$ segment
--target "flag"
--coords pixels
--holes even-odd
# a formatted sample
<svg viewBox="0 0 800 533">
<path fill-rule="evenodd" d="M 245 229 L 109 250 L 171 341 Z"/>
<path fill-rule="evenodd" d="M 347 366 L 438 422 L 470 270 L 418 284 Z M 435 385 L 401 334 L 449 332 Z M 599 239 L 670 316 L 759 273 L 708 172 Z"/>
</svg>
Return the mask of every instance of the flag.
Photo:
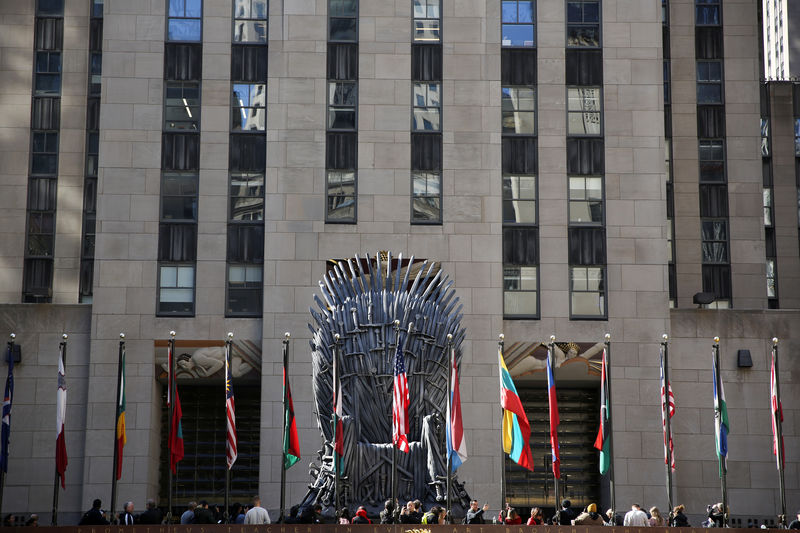
<svg viewBox="0 0 800 533">
<path fill-rule="evenodd" d="M 403 343 L 401 335 L 398 333 L 394 363 L 393 407 L 393 417 L 392 421 L 393 433 L 393 442 L 402 452 L 409 453 L 410 449 L 407 435 L 409 431 L 408 409 L 409 403 L 409 394 L 406 371 L 403 353 Z"/>
<path fill-rule="evenodd" d="M 611 458 L 609 449 L 611 436 L 611 421 L 609 415 L 610 402 L 608 382 L 609 378 L 607 367 L 607 354 L 604 348 L 602 355 L 601 373 L 600 416 L 600 425 L 594 447 L 600 451 L 600 471 L 601 475 L 607 474 L 611 463 Z"/>
<path fill-rule="evenodd" d="M 451 347 L 451 356 L 453 363 L 451 370 L 451 391 L 450 402 L 448 405 L 446 432 L 447 450 L 448 457 L 450 457 L 451 471 L 455 471 L 467 458 L 467 454 L 462 421 L 459 386 L 458 373 L 455 354 L 455 349 Z"/>
<path fill-rule="evenodd" d="M 225 353 L 225 386 L 226 392 L 225 396 L 226 416 L 227 423 L 226 424 L 226 459 L 227 467 L 230 471 L 237 458 L 237 439 L 235 415 L 234 394 L 232 385 L 230 344 L 227 343 Z"/>
<path fill-rule="evenodd" d="M 120 360 L 119 379 L 118 390 L 119 388 L 119 397 L 117 398 L 116 413 L 116 429 L 115 431 L 118 461 L 117 462 L 116 479 L 119 480 L 122 474 L 123 454 L 123 449 L 126 443 L 126 436 L 125 413 L 126 409 L 125 388 L 125 355 L 124 348 L 119 348 L 122 352 Z"/>
<path fill-rule="evenodd" d="M 59 351 L 57 387 L 56 411 L 57 419 L 56 424 L 57 428 L 56 451 L 56 471 L 61 481 L 61 485 L 65 490 L 65 473 L 68 461 L 64 432 L 65 428 L 65 419 L 67 395 L 63 351 L 64 345 L 62 342 Z"/>
<path fill-rule="evenodd" d="M 553 474 L 556 479 L 560 479 L 560 453 L 558 439 L 558 426 L 560 422 L 557 403 L 555 383 L 552 362 L 553 357 L 552 350 L 548 349 L 547 366 L 548 391 L 549 401 L 550 435 Z"/>
<path fill-rule="evenodd" d="M 184 456 L 184 445 L 181 420 L 182 416 L 182 411 L 177 386 L 174 363 L 174 342 L 169 342 L 168 354 L 170 370 L 169 378 L 168 408 L 172 400 L 171 395 L 174 391 L 174 402 L 169 437 L 170 467 L 173 474 L 177 474 L 177 464 Z"/>
<path fill-rule="evenodd" d="M 775 369 L 775 352 L 773 351 L 772 355 L 770 388 L 771 402 L 771 411 L 773 442 L 773 453 L 776 457 L 777 470 L 781 470 L 785 463 L 784 454 L 784 447 L 783 436 L 778 434 L 778 422 L 783 422 L 782 406 L 777 391 L 777 377 Z"/>
<path fill-rule="evenodd" d="M 716 448 L 719 464 L 719 472 L 720 478 L 727 467 L 727 457 L 728 453 L 727 440 L 729 429 L 729 421 L 723 383 L 720 375 L 719 380 L 719 390 L 717 390 L 717 383 L 718 379 L 716 363 L 712 366 L 713 378 L 715 421 L 715 434 Z"/>
<path fill-rule="evenodd" d="M 671 461 L 670 468 L 675 471 L 675 464 L 674 447 L 672 431 L 672 427 L 670 427 L 669 435 L 667 435 L 666 427 L 667 411 L 670 421 L 675 413 L 675 402 L 673 392 L 671 387 L 671 383 L 665 383 L 665 366 L 664 349 L 662 345 L 660 352 L 660 394 L 662 422 L 662 427 L 664 439 L 664 447 L 665 465 L 671 456 Z M 667 399 L 664 395 L 668 390 L 668 410 L 667 407 Z"/>
<path fill-rule="evenodd" d="M 1 449 L 0 450 L 0 469 L 7 474 L 8 470 L 9 448 L 11 422 L 11 413 L 12 407 L 14 386 L 13 373 L 13 359 L 12 348 L 13 344 L 9 342 L 7 353 L 8 374 L 5 389 L 2 412 L 2 428 L 0 432 Z"/>
<path fill-rule="evenodd" d="M 342 420 L 343 414 L 341 385 L 340 372 L 338 358 L 338 348 L 334 353 L 332 366 L 333 370 L 332 389 L 333 387 L 333 416 L 335 427 L 335 440 L 334 447 L 335 453 L 342 457 L 344 453 L 344 445 L 343 424 Z"/>
<path fill-rule="evenodd" d="M 290 386 L 286 374 L 286 369 L 284 368 L 283 372 L 286 402 L 284 409 L 284 414 L 285 428 L 283 442 L 283 461 L 284 469 L 287 469 L 299 461 L 300 457 L 299 441 L 294 413 L 293 404 Z"/>
<path fill-rule="evenodd" d="M 500 402 L 503 410 L 502 435 L 503 449 L 506 454 L 519 465 L 533 471 L 534 466 L 529 442 L 530 438 L 530 425 L 512 379 L 504 361 L 502 351 L 498 349 L 500 384 Z"/>
</svg>

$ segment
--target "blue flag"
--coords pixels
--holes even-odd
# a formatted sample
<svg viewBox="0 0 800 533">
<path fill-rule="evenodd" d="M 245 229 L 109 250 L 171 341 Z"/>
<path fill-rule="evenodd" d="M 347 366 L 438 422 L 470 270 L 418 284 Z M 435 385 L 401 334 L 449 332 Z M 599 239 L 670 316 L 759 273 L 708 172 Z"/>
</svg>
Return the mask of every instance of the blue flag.
<svg viewBox="0 0 800 533">
<path fill-rule="evenodd" d="M 7 351 L 8 375 L 5 388 L 2 411 L 2 428 L 0 432 L 1 447 L 0 452 L 0 469 L 7 474 L 8 470 L 8 464 L 11 414 L 14 384 L 13 379 L 13 365 L 12 344 L 9 343 Z"/>
</svg>

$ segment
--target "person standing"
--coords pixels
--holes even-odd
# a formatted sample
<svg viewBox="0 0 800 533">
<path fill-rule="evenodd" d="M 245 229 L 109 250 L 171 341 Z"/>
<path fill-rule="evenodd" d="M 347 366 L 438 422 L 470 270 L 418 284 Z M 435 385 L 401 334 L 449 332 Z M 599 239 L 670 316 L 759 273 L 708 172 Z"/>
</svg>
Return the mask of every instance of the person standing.
<svg viewBox="0 0 800 533">
<path fill-rule="evenodd" d="M 667 525 L 664 518 L 661 514 L 659 509 L 655 506 L 650 509 L 650 516 L 651 514 L 650 523 L 650 527 L 661 527 Z"/>
<path fill-rule="evenodd" d="M 100 499 L 95 499 L 93 502 L 92 508 L 84 514 L 79 523 L 79 525 L 108 525 L 109 521 L 105 518 L 101 509 L 102 503 Z"/>
<path fill-rule="evenodd" d="M 601 526 L 605 524 L 602 518 L 597 512 L 597 507 L 595 503 L 591 503 L 586 508 L 584 512 L 572 521 L 573 525 L 590 525 Z"/>
<path fill-rule="evenodd" d="M 576 514 L 571 507 L 571 503 L 569 499 L 564 499 L 561 504 L 561 508 L 556 514 L 554 518 L 554 525 L 571 525 L 573 520 L 576 518 Z"/>
<path fill-rule="evenodd" d="M 180 517 L 180 524 L 183 525 L 193 524 L 195 518 L 194 513 L 197 506 L 197 502 L 191 501 L 193 502 L 189 502 L 187 509 Z"/>
<path fill-rule="evenodd" d="M 691 527 L 687 517 L 684 513 L 686 507 L 682 504 L 675 507 L 673 511 L 673 522 L 671 525 L 674 527 Z"/>
<path fill-rule="evenodd" d="M 508 508 L 505 523 L 507 525 L 518 525 L 522 524 L 522 518 L 517 512 L 515 508 Z"/>
<path fill-rule="evenodd" d="M 800 511 L 798 511 L 796 517 L 797 518 L 790 523 L 789 522 L 788 529 L 796 529 L 794 530 L 800 529 Z"/>
<path fill-rule="evenodd" d="M 534 525 L 544 525 L 543 518 L 541 509 L 537 507 L 533 507 L 531 511 L 530 517 L 527 522 L 527 525 L 531 526 Z"/>
<path fill-rule="evenodd" d="M 146 511 L 139 516 L 139 523 L 144 524 L 157 525 L 162 523 L 163 519 L 163 515 L 160 509 L 156 507 L 155 500 L 149 498 L 146 503 Z"/>
<path fill-rule="evenodd" d="M 649 527 L 649 520 L 646 513 L 641 508 L 640 504 L 633 504 L 631 510 L 627 512 L 622 523 L 626 527 Z"/>
<path fill-rule="evenodd" d="M 119 521 L 120 525 L 134 525 L 136 521 L 133 514 L 134 510 L 134 504 L 131 500 L 125 503 L 123 513 L 121 513 L 119 517 Z"/>
<path fill-rule="evenodd" d="M 271 522 L 270 517 L 267 510 L 261 507 L 261 501 L 259 496 L 255 496 L 253 499 L 253 504 L 252 508 L 248 510 L 245 516 L 244 523 L 246 525 L 251 525 L 270 524 Z"/>
<path fill-rule="evenodd" d="M 356 512 L 356 514 L 353 518 L 351 524 L 372 524 L 371 520 L 368 518 L 366 509 L 361 505 Z"/>
<path fill-rule="evenodd" d="M 485 522 L 483 516 L 485 512 L 489 509 L 488 503 L 484 505 L 482 509 L 479 508 L 479 504 L 477 500 L 472 500 L 470 504 L 470 508 L 467 510 L 465 518 L 465 524 L 484 524 Z"/>
<path fill-rule="evenodd" d="M 209 508 L 208 502 L 202 499 L 197 506 L 194 511 L 194 524 L 211 524 L 215 523 L 213 512 Z"/>
</svg>

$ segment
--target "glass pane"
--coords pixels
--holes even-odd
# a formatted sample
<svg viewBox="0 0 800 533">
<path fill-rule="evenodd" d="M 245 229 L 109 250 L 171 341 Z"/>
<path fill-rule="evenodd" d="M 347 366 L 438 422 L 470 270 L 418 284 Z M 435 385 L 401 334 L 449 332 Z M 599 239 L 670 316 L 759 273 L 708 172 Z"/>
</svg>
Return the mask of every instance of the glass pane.
<svg viewBox="0 0 800 533">
<path fill-rule="evenodd" d="M 191 174 L 165 174 L 162 186 L 162 195 L 196 195 L 197 191 L 197 180 L 195 175 Z"/>
<path fill-rule="evenodd" d="M 354 196 L 346 196 L 340 195 L 334 196 L 328 195 L 328 207 L 327 211 L 328 220 L 338 221 L 353 220 L 355 211 L 355 200 Z"/>
<path fill-rule="evenodd" d="M 417 41 L 438 42 L 440 39 L 440 21 L 437 19 L 431 19 L 427 20 L 414 20 L 414 40 Z"/>
<path fill-rule="evenodd" d="M 330 82 L 328 89 L 328 101 L 329 105 L 344 106 L 356 106 L 356 101 L 357 89 L 355 83 Z"/>
<path fill-rule="evenodd" d="M 700 180 L 707 182 L 723 182 L 725 178 L 724 173 L 724 166 L 722 162 L 700 162 Z"/>
<path fill-rule="evenodd" d="M 717 84 L 697 84 L 697 97 L 698 103 L 721 103 L 722 99 L 722 94 L 721 85 Z"/>
<path fill-rule="evenodd" d="M 197 215 L 197 201 L 196 197 L 178 197 L 164 196 L 162 199 L 162 218 L 172 220 L 178 219 L 187 220 L 195 220 Z"/>
<path fill-rule="evenodd" d="M 337 194 L 337 191 L 341 188 L 348 188 L 350 193 L 352 193 L 355 180 L 355 176 L 353 172 L 342 172 L 328 171 L 328 194 Z"/>
<path fill-rule="evenodd" d="M 35 91 L 37 95 L 59 95 L 61 84 L 61 78 L 60 74 L 36 74 L 35 79 Z"/>
<path fill-rule="evenodd" d="M 572 303 L 572 315 L 579 316 L 604 316 L 604 310 L 603 297 L 600 293 L 586 292 L 580 292 L 578 293 L 572 293 L 571 297 Z"/>
<path fill-rule="evenodd" d="M 165 128 L 169 130 L 197 130 L 199 126 L 199 106 L 188 106 L 184 105 L 176 106 L 172 106 L 168 105 L 165 109 Z"/>
<path fill-rule="evenodd" d="M 64 11 L 64 0 L 37 0 L 37 13 L 41 15 L 63 15 Z"/>
<path fill-rule="evenodd" d="M 268 17 L 267 4 L 267 0 L 251 0 L 251 18 L 265 19 Z"/>
<path fill-rule="evenodd" d="M 103 17 L 103 10 L 104 0 L 92 0 L 92 11 L 91 16 L 96 17 Z"/>
<path fill-rule="evenodd" d="M 266 102 L 266 84 L 233 84 L 233 92 L 235 103 L 242 107 L 264 107 Z"/>
<path fill-rule="evenodd" d="M 502 99 L 501 103 L 503 111 L 531 111 L 535 110 L 535 89 L 527 87 L 502 87 Z"/>
<path fill-rule="evenodd" d="M 30 234 L 28 237 L 28 254 L 35 256 L 51 256 L 53 248 L 53 235 L 38 235 Z"/>
<path fill-rule="evenodd" d="M 413 98 L 414 106 L 420 107 L 433 106 L 440 106 L 439 84 L 435 83 L 415 83 L 413 87 Z"/>
<path fill-rule="evenodd" d="M 228 281 L 231 283 L 244 283 L 245 279 L 245 266 L 238 266 L 230 265 L 228 273 Z"/>
<path fill-rule="evenodd" d="M 352 16 L 354 17 L 358 15 L 358 5 L 357 0 L 329 0 L 329 16 Z"/>
<path fill-rule="evenodd" d="M 602 208 L 602 202 L 596 201 L 570 201 L 569 206 L 569 214 L 570 222 L 591 223 L 601 223 L 603 211 Z"/>
<path fill-rule="evenodd" d="M 573 267 L 571 271 L 571 291 L 583 291 L 587 290 L 587 275 L 586 268 L 580 267 Z"/>
<path fill-rule="evenodd" d="M 533 25 L 527 24 L 502 24 L 502 46 L 534 46 L 534 29 Z"/>
<path fill-rule="evenodd" d="M 703 241 L 727 241 L 727 225 L 725 221 L 713 220 L 703 220 L 701 226 L 701 237 Z"/>
<path fill-rule="evenodd" d="M 160 302 L 192 302 L 193 298 L 193 291 L 191 288 L 187 289 L 162 288 L 160 292 Z"/>
<path fill-rule="evenodd" d="M 525 292 L 508 291 L 504 293 L 504 315 L 537 315 L 537 305 L 538 293 L 533 291 Z"/>
<path fill-rule="evenodd" d="M 535 132 L 535 113 L 531 112 L 503 112 L 502 119 L 502 129 L 503 133 L 532 134 Z"/>
<path fill-rule="evenodd" d="M 441 182 L 440 175 L 435 173 L 415 173 L 412 175 L 413 191 L 414 196 L 421 196 L 425 195 L 430 196 L 439 196 Z"/>
<path fill-rule="evenodd" d="M 254 43 L 264 43 L 267 39 L 267 23 L 264 21 L 247 21 L 237 20 L 234 24 L 233 42 Z"/>
<path fill-rule="evenodd" d="M 185 0 L 169 0 L 169 4 L 168 15 L 171 17 L 183 17 L 185 10 L 184 11 Z"/>
<path fill-rule="evenodd" d="M 231 197 L 231 220 L 263 220 L 264 210 L 264 198 L 260 197 Z"/>
<path fill-rule="evenodd" d="M 414 108 L 413 125 L 413 129 L 416 131 L 439 131 L 441 126 L 439 108 Z"/>
<path fill-rule="evenodd" d="M 569 26 L 568 28 L 567 45 L 573 47 L 599 47 L 600 35 L 600 31 L 598 26 Z"/>
<path fill-rule="evenodd" d="M 600 111 L 600 94 L 601 92 L 599 88 L 578 88 L 572 87 L 568 89 L 568 109 L 571 111 Z"/>
<path fill-rule="evenodd" d="M 415 197 L 413 200 L 413 213 L 412 217 L 414 221 L 421 222 L 438 222 L 441 216 L 440 199 L 437 195 L 436 197 Z"/>
<path fill-rule="evenodd" d="M 186 8 L 185 15 L 186 17 L 201 18 L 202 16 L 202 0 L 184 0 Z"/>
<path fill-rule="evenodd" d="M 600 113 L 594 112 L 569 112 L 568 134 L 576 134 L 599 135 L 601 131 L 600 124 Z"/>
<path fill-rule="evenodd" d="M 344 129 L 351 130 L 355 129 L 356 123 L 356 113 L 354 108 L 329 108 L 328 117 L 328 129 Z"/>
<path fill-rule="evenodd" d="M 587 284 L 588 290 L 593 291 L 602 291 L 603 272 L 601 268 L 594 267 L 587 269 Z"/>
<path fill-rule="evenodd" d="M 520 0 L 518 4 L 518 22 L 525 23 L 532 23 L 534 19 L 534 15 L 533 0 Z"/>
<path fill-rule="evenodd" d="M 503 197 L 509 199 L 536 199 L 536 178 L 533 176 L 503 176 Z"/>
<path fill-rule="evenodd" d="M 34 174 L 55 174 L 57 170 L 58 155 L 54 154 L 50 155 L 40 154 L 33 154 L 32 157 L 31 172 Z"/>
<path fill-rule="evenodd" d="M 251 0 L 234 0 L 234 18 L 251 18 L 251 12 L 250 8 Z"/>
<path fill-rule="evenodd" d="M 532 200 L 503 200 L 503 221 L 514 223 L 536 223 L 536 202 Z"/>
<path fill-rule="evenodd" d="M 727 263 L 727 243 L 712 243 L 704 242 L 702 245 L 702 261 L 705 263 Z"/>
<path fill-rule="evenodd" d="M 160 286 L 163 287 L 175 287 L 177 283 L 177 267 L 161 267 Z"/>
<path fill-rule="evenodd" d="M 200 41 L 201 37 L 201 20 L 175 19 L 169 19 L 168 28 L 168 40 L 173 41 Z"/>
<path fill-rule="evenodd" d="M 356 41 L 356 18 L 330 18 L 330 35 L 329 40 L 334 41 Z"/>
<path fill-rule="evenodd" d="M 599 4 L 598 2 L 585 2 L 583 5 L 583 22 L 600 22 Z"/>
<path fill-rule="evenodd" d="M 567 21 L 572 23 L 573 22 L 582 22 L 583 18 L 582 11 L 582 7 L 580 2 L 568 2 L 567 7 Z"/>
<path fill-rule="evenodd" d="M 194 287 L 194 267 L 178 267 L 177 278 L 177 287 Z"/>
<path fill-rule="evenodd" d="M 247 266 L 245 269 L 246 277 L 246 282 L 254 284 L 260 284 L 262 277 L 262 266 Z"/>
<path fill-rule="evenodd" d="M 235 131 L 265 131 L 266 125 L 266 110 L 263 108 L 232 108 L 231 128 Z"/>
</svg>

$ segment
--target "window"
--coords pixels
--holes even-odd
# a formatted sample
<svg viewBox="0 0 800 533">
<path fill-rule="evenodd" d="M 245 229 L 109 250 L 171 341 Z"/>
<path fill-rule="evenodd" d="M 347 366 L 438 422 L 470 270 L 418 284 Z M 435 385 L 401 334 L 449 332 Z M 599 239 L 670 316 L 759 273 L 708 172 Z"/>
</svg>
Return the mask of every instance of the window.
<svg viewBox="0 0 800 533">
<path fill-rule="evenodd" d="M 773 211 L 772 188 L 763 188 L 763 221 L 765 226 L 773 226 Z"/>
<path fill-rule="evenodd" d="M 52 257 L 55 231 L 54 224 L 55 214 L 53 211 L 47 212 L 34 211 L 30 210 L 28 214 L 28 234 L 26 256 L 48 257 Z"/>
<path fill-rule="evenodd" d="M 800 158 L 800 118 L 794 118 L 794 136 L 795 156 Z"/>
<path fill-rule="evenodd" d="M 777 298 L 776 272 L 776 268 L 775 259 L 769 258 L 766 261 L 766 272 L 767 290 L 767 294 L 768 298 Z"/>
<path fill-rule="evenodd" d="M 442 199 L 441 190 L 441 174 L 437 172 L 412 172 L 412 210 L 411 223 L 441 223 L 442 219 L 441 203 Z"/>
<path fill-rule="evenodd" d="M 232 173 L 230 185 L 230 220 L 235 221 L 262 221 L 264 218 L 264 175 L 251 173 Z"/>
<path fill-rule="evenodd" d="M 598 87 L 568 87 L 568 135 L 601 135 L 601 98 L 602 90 Z"/>
<path fill-rule="evenodd" d="M 200 123 L 200 88 L 198 82 L 166 82 L 166 94 L 164 114 L 164 131 L 199 131 Z"/>
<path fill-rule="evenodd" d="M 664 100 L 664 104 L 669 104 L 671 99 L 670 82 L 670 64 L 669 60 L 664 60 L 663 65 L 663 86 Z"/>
<path fill-rule="evenodd" d="M 720 0 L 696 0 L 696 25 L 720 25 L 721 14 L 720 13 Z"/>
<path fill-rule="evenodd" d="M 31 160 L 31 175 L 56 175 L 58 167 L 58 155 L 59 133 L 55 132 L 48 132 L 34 131 L 32 135 Z"/>
<path fill-rule="evenodd" d="M 92 0 L 91 13 L 91 17 L 103 17 L 103 10 L 104 0 Z"/>
<path fill-rule="evenodd" d="M 172 41 L 191 41 L 198 42 L 202 40 L 202 0 L 168 0 L 168 11 L 167 40 Z"/>
<path fill-rule="evenodd" d="M 233 86 L 231 116 L 231 131 L 247 131 L 264 132 L 266 127 L 266 84 L 239 84 L 235 83 Z"/>
<path fill-rule="evenodd" d="M 669 220 L 667 226 L 667 254 L 669 263 L 674 263 L 674 224 L 672 220 Z"/>
<path fill-rule="evenodd" d="M 586 267 L 573 265 L 570 269 L 571 311 L 571 318 L 582 317 L 605 317 L 605 297 L 604 268 L 598 266 Z"/>
<path fill-rule="evenodd" d="M 234 20 L 233 41 L 239 43 L 266 43 L 267 39 L 267 25 L 268 9 L 267 0 L 234 0 Z"/>
<path fill-rule="evenodd" d="M 64 0 L 37 0 L 36 5 L 36 14 L 40 16 L 63 16 L 64 12 Z"/>
<path fill-rule="evenodd" d="M 412 131 L 441 131 L 441 107 L 440 92 L 441 84 L 437 83 L 413 83 L 413 118 Z"/>
<path fill-rule="evenodd" d="M 327 170 L 327 222 L 355 222 L 356 218 L 356 206 L 355 171 L 341 171 Z"/>
<path fill-rule="evenodd" d="M 329 41 L 357 42 L 357 34 L 358 0 L 329 0 Z"/>
<path fill-rule="evenodd" d="M 537 222 L 536 183 L 536 177 L 523 175 L 505 175 L 503 178 L 503 222 L 507 224 L 534 224 Z"/>
<path fill-rule="evenodd" d="M 192 314 L 194 310 L 194 266 L 188 265 L 174 266 L 161 265 L 160 269 L 158 314 Z"/>
<path fill-rule="evenodd" d="M 567 0 L 567 47 L 600 47 L 600 2 L 597 0 Z"/>
<path fill-rule="evenodd" d="M 35 77 L 35 95 L 40 96 L 59 95 L 61 88 L 61 52 L 36 52 Z"/>
<path fill-rule="evenodd" d="M 535 97 L 535 88 L 531 87 L 502 87 L 502 133 L 507 134 L 534 134 L 536 130 L 535 117 L 536 102 Z"/>
<path fill-rule="evenodd" d="M 101 88 L 102 60 L 102 53 L 90 53 L 90 75 L 89 94 L 92 96 L 99 96 Z"/>
<path fill-rule="evenodd" d="M 351 131 L 356 129 L 357 82 L 334 82 L 332 81 L 328 83 L 328 124 L 327 126 L 329 130 L 346 130 Z"/>
<path fill-rule="evenodd" d="M 719 220 L 701 220 L 701 227 L 702 251 L 702 259 L 703 263 L 717 264 L 729 262 L 728 257 L 728 244 L 727 221 L 723 219 Z"/>
<path fill-rule="evenodd" d="M 533 0 L 502 0 L 502 46 L 507 47 L 531 47 L 535 46 L 535 30 L 534 26 L 535 18 L 535 9 Z"/>
<path fill-rule="evenodd" d="M 164 173 L 162 180 L 161 199 L 161 221 L 197 221 L 197 211 L 198 179 L 196 174 Z"/>
<path fill-rule="evenodd" d="M 669 24 L 669 4 L 668 0 L 663 0 L 661 1 L 662 7 L 662 22 L 665 26 Z"/>
<path fill-rule="evenodd" d="M 99 131 L 87 131 L 86 136 L 86 168 L 85 170 L 86 176 L 97 177 L 99 148 Z"/>
<path fill-rule="evenodd" d="M 413 9 L 414 21 L 413 40 L 416 42 L 439 42 L 441 39 L 441 27 L 440 0 L 413 0 Z"/>
<path fill-rule="evenodd" d="M 602 224 L 604 219 L 603 206 L 603 177 L 579 177 L 571 176 L 569 179 L 569 220 L 570 224 Z"/>
<path fill-rule="evenodd" d="M 700 140 L 699 146 L 700 182 L 725 182 L 724 163 L 725 165 L 723 140 Z"/>
<path fill-rule="evenodd" d="M 227 305 L 226 316 L 261 316 L 263 307 L 263 266 L 259 264 L 228 264 Z"/>
<path fill-rule="evenodd" d="M 722 72 L 721 61 L 703 61 L 697 63 L 697 104 L 719 104 L 723 102 L 722 85 Z"/>
<path fill-rule="evenodd" d="M 539 315 L 538 304 L 538 266 L 510 266 L 506 265 L 503 270 L 504 276 L 504 297 L 503 302 L 505 316 L 534 317 Z"/>
</svg>

